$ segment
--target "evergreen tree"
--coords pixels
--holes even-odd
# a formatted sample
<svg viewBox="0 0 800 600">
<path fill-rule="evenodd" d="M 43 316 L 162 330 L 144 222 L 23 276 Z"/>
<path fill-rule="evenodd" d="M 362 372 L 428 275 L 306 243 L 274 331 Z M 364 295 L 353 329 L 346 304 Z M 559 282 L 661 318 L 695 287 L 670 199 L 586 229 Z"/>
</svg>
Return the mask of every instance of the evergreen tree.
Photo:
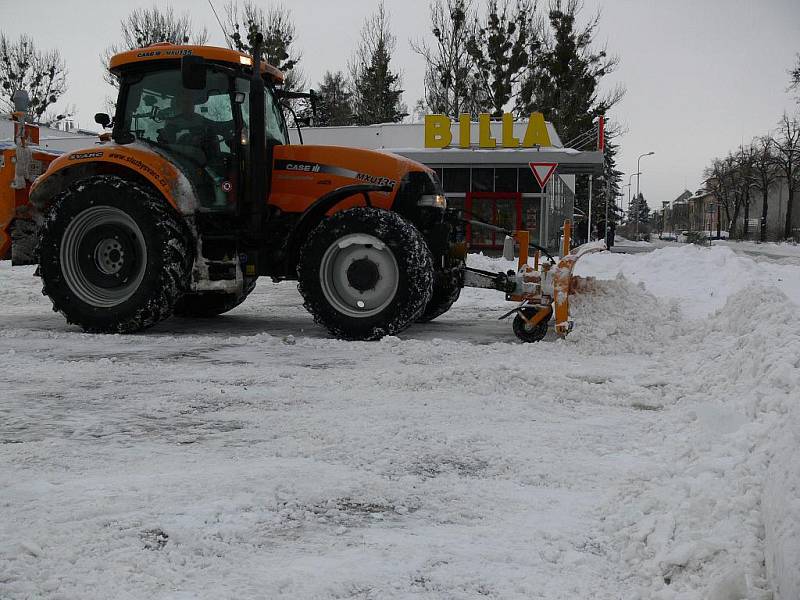
<svg viewBox="0 0 800 600">
<path fill-rule="evenodd" d="M 366 20 L 362 29 L 360 43 L 349 65 L 355 122 L 360 125 L 401 121 L 406 115 L 406 108 L 402 103 L 401 75 L 392 71 L 390 64 L 392 55 L 396 46 L 396 40 L 390 29 L 390 21 L 383 2 L 380 2 L 377 12 Z"/>
<path fill-rule="evenodd" d="M 351 105 L 352 95 L 349 90 L 349 85 L 344 74 L 340 71 L 333 73 L 327 71 L 318 87 L 317 94 L 317 114 L 315 124 L 319 126 L 333 126 L 350 125 L 354 123 L 353 111 Z"/>
<path fill-rule="evenodd" d="M 282 71 L 285 77 L 283 88 L 288 91 L 298 91 L 305 87 L 304 75 L 298 65 L 302 57 L 293 45 L 295 40 L 296 30 L 290 11 L 282 6 L 272 5 L 265 11 L 250 0 L 245 0 L 240 7 L 238 0 L 233 0 L 226 5 L 226 17 L 227 43 L 229 47 L 244 53 L 252 53 L 255 37 L 259 32 L 263 37 L 262 48 L 264 60 Z"/>
<path fill-rule="evenodd" d="M 648 224 L 650 216 L 650 210 L 644 195 L 640 192 L 638 195 L 634 196 L 629 209 L 628 222 L 634 224 L 638 222 L 640 227 Z"/>
<path fill-rule="evenodd" d="M 471 87 L 470 93 L 479 104 L 479 112 L 490 112 L 494 116 L 499 117 L 514 96 L 517 86 L 529 64 L 529 48 L 534 54 L 538 49 L 538 41 L 531 26 L 534 7 L 529 0 L 517 0 L 513 10 L 510 6 L 509 0 L 502 0 L 502 5 L 496 0 L 489 0 L 486 17 L 483 22 L 477 22 L 466 44 L 466 49 L 474 62 L 476 71 L 475 77 L 470 79 Z"/>
<path fill-rule="evenodd" d="M 609 55 L 605 49 L 596 50 L 593 46 L 599 24 L 599 13 L 583 25 L 578 22 L 582 6 L 580 0 L 553 0 L 545 22 L 540 23 L 539 32 L 533 39 L 535 45 L 531 48 L 529 65 L 522 82 L 516 105 L 516 111 L 521 117 L 536 111 L 542 112 L 546 120 L 552 123 L 566 145 L 582 146 L 581 141 L 594 142 L 595 138 L 583 135 L 592 130 L 597 117 L 606 114 L 625 94 L 620 86 L 604 97 L 599 96 L 600 81 L 616 68 L 619 59 Z M 593 219 L 604 217 L 606 197 L 606 181 L 611 184 L 610 194 L 612 198 L 619 194 L 620 172 L 615 169 L 615 156 L 619 147 L 611 141 L 621 133 L 607 119 L 606 124 L 605 166 L 603 175 L 593 179 Z M 578 177 L 576 184 L 576 204 L 584 211 L 588 211 L 588 193 L 586 177 Z"/>
<path fill-rule="evenodd" d="M 65 64 L 57 49 L 44 52 L 37 49 L 32 39 L 26 35 L 20 36 L 16 42 L 10 40 L 0 32 L 0 106 L 4 106 L 10 111 L 14 111 L 13 95 L 18 89 L 28 92 L 30 102 L 29 117 L 36 122 L 42 121 L 48 108 L 54 105 L 67 90 Z"/>
<path fill-rule="evenodd" d="M 422 101 L 421 113 L 429 112 L 447 115 L 456 119 L 461 112 L 476 115 L 482 107 L 478 100 L 480 87 L 468 48 L 468 43 L 473 33 L 474 19 L 471 0 L 436 0 L 430 4 L 431 32 L 436 42 L 432 49 L 427 42 L 412 43 L 412 49 L 426 60 L 426 68 L 424 82 L 426 95 Z"/>
<path fill-rule="evenodd" d="M 105 81 L 118 88 L 117 78 L 108 72 L 108 65 L 111 57 L 116 54 L 128 50 L 145 47 L 151 44 L 161 42 L 168 42 L 174 44 L 188 44 L 203 45 L 207 42 L 208 34 L 205 28 L 195 31 L 188 12 L 177 17 L 171 7 L 164 8 L 154 5 L 152 9 L 140 8 L 135 9 L 120 23 L 122 38 L 122 43 L 109 46 L 101 55 Z"/>
</svg>

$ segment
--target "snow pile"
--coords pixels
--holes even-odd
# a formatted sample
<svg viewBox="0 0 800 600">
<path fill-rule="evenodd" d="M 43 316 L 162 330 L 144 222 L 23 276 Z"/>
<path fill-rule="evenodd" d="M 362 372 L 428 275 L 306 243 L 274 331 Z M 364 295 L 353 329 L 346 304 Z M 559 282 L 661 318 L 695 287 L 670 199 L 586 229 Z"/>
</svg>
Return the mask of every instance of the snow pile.
<svg viewBox="0 0 800 600">
<path fill-rule="evenodd" d="M 687 316 L 695 318 L 706 317 L 723 307 L 728 298 L 738 291 L 755 287 L 776 286 L 794 302 L 800 305 L 800 279 L 797 275 L 797 265 L 756 261 L 749 257 L 739 255 L 729 248 L 720 246 L 706 248 L 692 245 L 657 249 L 653 252 L 633 255 L 603 253 L 585 256 L 577 264 L 575 274 L 610 279 L 621 273 L 636 283 L 643 283 L 647 291 L 660 298 L 675 298 L 681 302 L 681 308 Z"/>
<path fill-rule="evenodd" d="M 796 407 L 787 417 L 781 432 L 776 437 L 774 443 L 774 455 L 767 473 L 763 504 L 763 508 L 767 543 L 765 553 L 767 572 L 774 586 L 775 600 L 793 600 L 800 597 L 800 411 Z"/>
</svg>

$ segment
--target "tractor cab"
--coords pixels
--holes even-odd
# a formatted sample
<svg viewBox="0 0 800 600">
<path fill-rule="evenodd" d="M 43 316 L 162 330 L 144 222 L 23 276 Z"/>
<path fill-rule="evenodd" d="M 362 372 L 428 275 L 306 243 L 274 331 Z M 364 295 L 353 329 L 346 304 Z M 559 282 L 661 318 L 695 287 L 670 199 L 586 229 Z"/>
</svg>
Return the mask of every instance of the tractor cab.
<svg viewBox="0 0 800 600">
<path fill-rule="evenodd" d="M 204 212 L 235 212 L 247 184 L 252 159 L 251 150 L 253 144 L 251 110 L 252 58 L 235 51 L 220 48 L 158 45 L 121 54 L 112 57 L 111 70 L 119 79 L 120 89 L 112 136 L 118 144 L 141 143 L 174 161 L 189 180 L 196 194 L 200 210 Z M 288 143 L 287 125 L 275 94 L 275 85 L 282 83 L 282 73 L 265 64 L 261 71 L 264 84 L 264 136 L 267 148 Z M 97 115 L 98 123 L 109 124 L 107 115 Z"/>
</svg>

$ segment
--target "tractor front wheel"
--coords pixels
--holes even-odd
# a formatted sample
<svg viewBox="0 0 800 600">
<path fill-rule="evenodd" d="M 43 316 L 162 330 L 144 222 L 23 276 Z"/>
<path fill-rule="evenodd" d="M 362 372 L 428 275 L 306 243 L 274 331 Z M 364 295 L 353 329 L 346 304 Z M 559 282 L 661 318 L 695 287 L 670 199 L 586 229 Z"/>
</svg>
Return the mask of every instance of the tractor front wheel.
<svg viewBox="0 0 800 600">
<path fill-rule="evenodd" d="M 432 257 L 424 238 L 414 226 L 396 213 L 380 209 L 363 207 L 342 211 L 325 220 L 312 231 L 302 249 L 298 269 L 299 289 L 305 301 L 304 305 L 318 323 L 324 326 L 336 337 L 351 340 L 373 340 L 403 331 L 420 316 L 431 298 L 433 279 Z"/>
<path fill-rule="evenodd" d="M 43 293 L 51 298 L 54 309 L 64 314 L 69 322 L 79 325 L 88 332 L 113 333 L 129 333 L 149 327 L 171 315 L 176 302 L 187 289 L 192 261 L 188 232 L 179 215 L 151 189 L 119 177 L 102 175 L 82 180 L 74 184 L 55 199 L 40 233 L 39 250 L 40 272 L 43 282 Z"/>
</svg>

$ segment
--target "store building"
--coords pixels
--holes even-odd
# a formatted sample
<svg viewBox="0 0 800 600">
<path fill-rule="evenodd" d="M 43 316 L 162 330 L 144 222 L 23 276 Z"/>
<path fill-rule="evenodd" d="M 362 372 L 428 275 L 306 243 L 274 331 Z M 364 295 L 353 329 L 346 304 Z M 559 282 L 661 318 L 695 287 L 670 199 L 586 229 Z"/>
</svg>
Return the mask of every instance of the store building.
<svg viewBox="0 0 800 600">
<path fill-rule="evenodd" d="M 537 115 L 526 121 L 512 121 L 509 115 L 501 121 L 489 121 L 487 114 L 480 122 L 459 121 L 452 122 L 440 115 L 429 115 L 424 123 L 316 128 L 306 128 L 301 131 L 305 143 L 337 145 L 383 150 L 404 156 L 429 166 L 438 173 L 450 206 L 460 208 L 475 219 L 510 229 L 528 229 L 532 235 L 531 240 L 550 249 L 558 249 L 564 220 L 573 219 L 576 177 L 602 173 L 603 155 L 600 150 L 580 151 L 564 147 L 554 127 Z M 465 225 L 462 234 L 474 248 L 495 251 L 502 249 L 503 235 L 487 229 Z M 556 163 L 555 171 L 542 188 L 529 163 L 541 164 Z M 292 142 L 298 143 L 297 131 L 292 131 Z"/>
</svg>

